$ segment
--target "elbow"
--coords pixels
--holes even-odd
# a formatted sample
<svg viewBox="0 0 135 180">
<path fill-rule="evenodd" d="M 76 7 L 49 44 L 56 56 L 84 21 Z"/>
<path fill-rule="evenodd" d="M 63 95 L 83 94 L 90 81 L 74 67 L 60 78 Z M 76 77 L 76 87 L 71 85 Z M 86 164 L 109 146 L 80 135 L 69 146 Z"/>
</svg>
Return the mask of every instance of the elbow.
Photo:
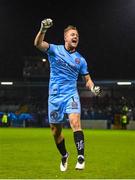
<svg viewBox="0 0 135 180">
<path fill-rule="evenodd" d="M 39 41 L 34 41 L 34 46 L 38 49 L 42 51 L 43 50 L 42 43 L 37 42 Z"/>
<path fill-rule="evenodd" d="M 34 41 L 34 46 L 38 49 L 40 49 L 41 44 L 39 43 L 37 42 L 39 41 Z"/>
</svg>

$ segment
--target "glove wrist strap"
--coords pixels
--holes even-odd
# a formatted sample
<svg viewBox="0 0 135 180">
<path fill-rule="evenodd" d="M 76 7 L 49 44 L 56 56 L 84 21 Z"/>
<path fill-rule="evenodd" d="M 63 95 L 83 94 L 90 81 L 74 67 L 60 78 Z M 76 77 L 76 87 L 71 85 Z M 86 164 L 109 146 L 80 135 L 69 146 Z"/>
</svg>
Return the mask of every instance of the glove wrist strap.
<svg viewBox="0 0 135 180">
<path fill-rule="evenodd" d="M 95 90 L 94 89 L 94 84 L 91 88 L 91 91 Z"/>
<path fill-rule="evenodd" d="M 43 28 L 40 28 L 40 32 L 42 33 L 46 33 L 47 29 Z"/>
</svg>

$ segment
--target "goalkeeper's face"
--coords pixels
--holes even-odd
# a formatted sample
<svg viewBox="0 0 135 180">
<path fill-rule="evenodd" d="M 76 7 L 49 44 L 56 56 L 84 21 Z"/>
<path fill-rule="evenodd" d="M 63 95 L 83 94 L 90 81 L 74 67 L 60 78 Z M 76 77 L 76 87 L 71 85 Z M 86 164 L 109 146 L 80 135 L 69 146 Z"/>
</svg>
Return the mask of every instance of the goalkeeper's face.
<svg viewBox="0 0 135 180">
<path fill-rule="evenodd" d="M 65 46 L 68 50 L 75 50 L 79 42 L 79 35 L 77 31 L 72 29 L 69 30 L 64 34 Z"/>
</svg>

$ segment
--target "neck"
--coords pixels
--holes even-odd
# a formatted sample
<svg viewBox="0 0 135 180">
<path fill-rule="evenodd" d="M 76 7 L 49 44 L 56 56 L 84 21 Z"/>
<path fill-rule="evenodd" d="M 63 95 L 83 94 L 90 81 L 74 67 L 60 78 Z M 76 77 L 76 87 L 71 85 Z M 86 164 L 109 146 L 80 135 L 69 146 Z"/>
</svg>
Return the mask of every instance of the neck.
<svg viewBox="0 0 135 180">
<path fill-rule="evenodd" d="M 65 44 L 65 49 L 70 52 L 72 52 L 76 51 L 76 48 L 72 47 L 70 47 Z"/>
</svg>

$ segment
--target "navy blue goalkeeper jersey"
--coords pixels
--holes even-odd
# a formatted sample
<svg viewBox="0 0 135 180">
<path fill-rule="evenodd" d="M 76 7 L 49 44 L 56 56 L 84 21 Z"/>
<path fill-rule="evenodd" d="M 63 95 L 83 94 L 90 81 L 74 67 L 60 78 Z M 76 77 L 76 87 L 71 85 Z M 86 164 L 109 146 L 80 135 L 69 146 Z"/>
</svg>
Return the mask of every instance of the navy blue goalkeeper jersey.
<svg viewBox="0 0 135 180">
<path fill-rule="evenodd" d="M 89 73 L 87 69 L 87 63 L 85 59 L 76 51 L 72 53 L 71 53 L 65 49 L 64 45 L 58 45 L 50 44 L 50 45 L 47 51 L 46 51 L 50 65 L 50 72 L 49 91 L 49 95 L 62 93 L 64 94 L 68 94 L 75 93 L 76 90 L 77 92 L 77 81 L 79 74 L 84 75 L 85 75 Z"/>
</svg>

